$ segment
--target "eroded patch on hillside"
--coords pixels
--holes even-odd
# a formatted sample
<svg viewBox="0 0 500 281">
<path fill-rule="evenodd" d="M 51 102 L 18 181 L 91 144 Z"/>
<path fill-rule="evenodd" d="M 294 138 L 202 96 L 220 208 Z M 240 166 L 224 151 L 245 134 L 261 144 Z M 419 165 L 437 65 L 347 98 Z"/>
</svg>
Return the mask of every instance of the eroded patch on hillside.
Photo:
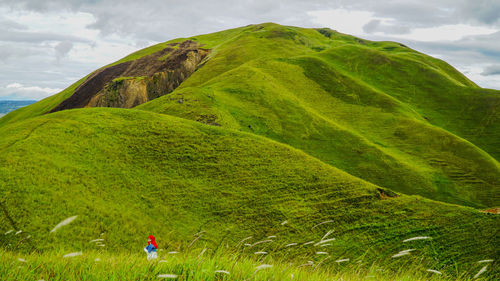
<svg viewBox="0 0 500 281">
<path fill-rule="evenodd" d="M 172 43 L 162 50 L 135 60 L 122 63 L 97 71 L 76 89 L 73 95 L 54 108 L 49 112 L 54 112 L 66 109 L 88 107 L 119 107 L 128 108 L 133 107 L 171 92 L 176 88 L 195 71 L 202 60 L 206 57 L 210 50 L 201 48 L 199 44 L 189 39 L 181 43 Z"/>
<path fill-rule="evenodd" d="M 500 207 L 496 207 L 492 208 L 484 210 L 480 210 L 480 212 L 494 214 L 500 214 Z"/>
<path fill-rule="evenodd" d="M 379 198 L 379 199 L 384 200 L 397 197 L 399 196 L 394 192 L 386 189 L 378 188 L 377 189 L 378 194 Z"/>
</svg>

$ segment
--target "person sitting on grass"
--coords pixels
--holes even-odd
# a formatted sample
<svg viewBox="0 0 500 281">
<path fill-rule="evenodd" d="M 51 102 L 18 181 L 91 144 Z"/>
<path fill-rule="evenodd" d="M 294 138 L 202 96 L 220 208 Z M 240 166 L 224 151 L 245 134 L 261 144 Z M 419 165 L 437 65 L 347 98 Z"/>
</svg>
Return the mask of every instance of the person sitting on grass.
<svg viewBox="0 0 500 281">
<path fill-rule="evenodd" d="M 147 259 L 149 260 L 158 258 L 157 257 L 157 252 L 158 246 L 155 241 L 155 237 L 153 235 L 149 235 L 148 238 L 148 244 L 144 249 L 144 250 L 147 254 Z"/>
</svg>

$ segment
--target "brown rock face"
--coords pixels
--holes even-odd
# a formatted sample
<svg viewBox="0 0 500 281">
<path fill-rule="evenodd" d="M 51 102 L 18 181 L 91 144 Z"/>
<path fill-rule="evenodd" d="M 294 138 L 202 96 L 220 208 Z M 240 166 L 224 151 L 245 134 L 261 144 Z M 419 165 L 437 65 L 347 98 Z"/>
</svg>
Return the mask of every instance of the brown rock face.
<svg viewBox="0 0 500 281">
<path fill-rule="evenodd" d="M 211 50 L 203 49 L 195 42 L 188 40 L 179 44 L 174 43 L 162 50 L 133 61 L 121 63 L 98 71 L 92 75 L 76 89 L 73 95 L 65 100 L 49 112 L 54 112 L 66 109 L 88 107 L 115 107 L 130 108 L 172 92 L 177 87 L 195 71 L 200 63 Z M 115 78 L 126 77 L 120 80 Z"/>
</svg>

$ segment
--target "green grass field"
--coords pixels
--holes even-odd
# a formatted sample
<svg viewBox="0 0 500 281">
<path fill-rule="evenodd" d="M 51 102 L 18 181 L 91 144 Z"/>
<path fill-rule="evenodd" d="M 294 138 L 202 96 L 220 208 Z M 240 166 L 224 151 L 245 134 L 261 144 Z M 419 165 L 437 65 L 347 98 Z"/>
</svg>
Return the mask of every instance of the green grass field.
<svg viewBox="0 0 500 281">
<path fill-rule="evenodd" d="M 159 274 L 177 274 L 179 280 L 292 280 L 325 280 L 470 280 L 483 266 L 489 265 L 479 279 L 496 280 L 500 277 L 498 268 L 499 216 L 479 210 L 499 206 L 500 176 L 500 91 L 482 89 L 444 62 L 425 55 L 394 42 L 372 42 L 326 29 L 307 29 L 267 23 L 187 38 L 213 50 L 199 68 L 173 92 L 132 109 L 102 108 L 75 109 L 46 114 L 73 93 L 85 78 L 58 94 L 0 117 L 0 279 L 76 280 L 81 273 L 90 280 L 157 279 Z M 156 235 L 167 263 L 147 263 L 141 252 L 148 234 Z M 116 63 L 137 59 L 185 39 L 176 39 L 135 52 Z M 71 224 L 51 233 L 55 225 L 70 216 L 78 216 Z M 259 264 L 274 264 L 272 268 L 253 274 Z M 65 260 L 62 255 L 80 251 L 84 255 Z M 88 241 L 104 238 L 106 244 L 101 248 Z M 210 256 L 200 261 L 197 254 L 205 248 Z M 430 237 L 422 240 L 402 242 L 413 237 Z M 213 272 L 218 269 L 231 271 L 230 275 Z M 477 263 L 492 258 L 494 263 Z M 439 270 L 442 276 L 425 270 Z M 165 256 L 175 250 L 179 255 Z"/>
<path fill-rule="evenodd" d="M 498 244 L 498 217 L 469 208 L 437 202 L 417 196 L 396 195 L 387 190 L 382 195 L 378 187 L 350 175 L 291 147 L 251 134 L 210 126 L 179 118 L 137 110 L 97 108 L 64 111 L 1 127 L 0 162 L 3 213 L 12 221 L 2 220 L 1 231 L 15 230 L 7 235 L 0 235 L 2 247 L 10 251 L 89 251 L 96 247 L 87 242 L 105 235 L 107 249 L 117 252 L 139 250 L 147 233 L 153 233 L 171 249 L 180 250 L 197 232 L 205 231 L 201 241 L 214 249 L 225 243 L 235 245 L 244 238 L 252 236 L 248 243 L 271 240 L 248 249 L 245 254 L 252 256 L 254 252 L 265 251 L 279 259 L 306 262 L 317 257 L 317 252 L 327 252 L 334 260 L 346 258 L 355 259 L 362 257 L 371 262 L 392 260 L 392 256 L 406 249 L 415 248 L 420 263 L 429 263 L 441 270 L 469 267 L 478 261 L 498 257 L 498 252 L 492 245 Z M 74 215 L 80 216 L 70 226 L 54 233 L 49 232 L 59 221 Z M 406 243 L 401 241 L 416 236 L 429 236 L 433 239 Z M 316 245 L 327 232 L 334 242 Z"/>
<path fill-rule="evenodd" d="M 165 280 L 197 280 L 201 281 L 216 280 L 306 280 L 313 281 L 336 280 L 385 280 L 415 281 L 444 280 L 485 280 L 483 273 L 476 278 L 472 278 L 486 265 L 486 269 L 492 264 L 486 263 L 480 263 L 473 267 L 470 272 L 464 272 L 456 276 L 451 276 L 441 272 L 433 272 L 421 264 L 411 264 L 406 261 L 400 262 L 401 268 L 397 270 L 388 269 L 384 264 L 375 264 L 369 265 L 356 261 L 338 261 L 335 266 L 326 267 L 322 264 L 329 258 L 323 258 L 323 263 L 309 264 L 297 264 L 260 257 L 248 258 L 240 256 L 237 252 L 227 253 L 220 251 L 215 253 L 201 250 L 197 252 L 183 253 L 167 253 L 161 252 L 157 260 L 147 261 L 144 256 L 136 254 L 98 252 L 78 253 L 72 257 L 63 257 L 72 253 L 58 252 L 53 252 L 49 254 L 35 254 L 25 255 L 9 252 L 4 253 L 0 257 L 0 278 L 5 281 L 14 280 Z"/>
</svg>

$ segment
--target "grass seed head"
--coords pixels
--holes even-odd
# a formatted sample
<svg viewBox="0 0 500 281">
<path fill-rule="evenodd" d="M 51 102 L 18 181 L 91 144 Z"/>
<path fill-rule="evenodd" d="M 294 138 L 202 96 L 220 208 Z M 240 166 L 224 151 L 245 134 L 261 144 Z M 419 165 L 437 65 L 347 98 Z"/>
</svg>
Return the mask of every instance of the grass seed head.
<svg viewBox="0 0 500 281">
<path fill-rule="evenodd" d="M 60 228 L 66 225 L 67 225 L 73 221 L 78 217 L 76 216 L 71 216 L 73 217 L 69 217 L 62 221 L 53 228 L 50 232 L 52 233 L 56 231 Z"/>
<path fill-rule="evenodd" d="M 404 243 L 417 240 L 424 240 L 431 239 L 431 237 L 425 236 L 417 236 L 419 237 L 414 237 L 407 239 L 403 240 L 403 244 Z"/>
<path fill-rule="evenodd" d="M 159 273 L 158 278 L 168 278 L 173 279 L 178 278 L 178 275 L 172 274 L 160 274 Z"/>
</svg>

